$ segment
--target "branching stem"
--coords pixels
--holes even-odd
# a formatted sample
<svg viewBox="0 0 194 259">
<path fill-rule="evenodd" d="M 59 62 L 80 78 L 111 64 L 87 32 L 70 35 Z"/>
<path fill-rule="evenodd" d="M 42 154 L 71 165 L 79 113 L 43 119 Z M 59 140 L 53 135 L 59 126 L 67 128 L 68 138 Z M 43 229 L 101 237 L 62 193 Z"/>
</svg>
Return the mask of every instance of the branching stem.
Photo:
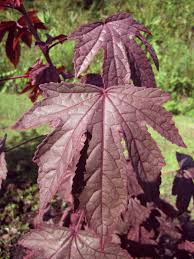
<svg viewBox="0 0 194 259">
<path fill-rule="evenodd" d="M 29 29 L 34 37 L 36 41 L 37 44 L 38 42 L 38 45 L 42 52 L 45 57 L 45 58 L 50 65 L 54 67 L 54 66 L 50 57 L 49 52 L 48 46 L 45 42 L 44 43 L 41 39 L 38 33 L 30 19 L 28 14 L 26 10 L 24 5 L 22 4 L 19 10 L 23 16 Z"/>
</svg>

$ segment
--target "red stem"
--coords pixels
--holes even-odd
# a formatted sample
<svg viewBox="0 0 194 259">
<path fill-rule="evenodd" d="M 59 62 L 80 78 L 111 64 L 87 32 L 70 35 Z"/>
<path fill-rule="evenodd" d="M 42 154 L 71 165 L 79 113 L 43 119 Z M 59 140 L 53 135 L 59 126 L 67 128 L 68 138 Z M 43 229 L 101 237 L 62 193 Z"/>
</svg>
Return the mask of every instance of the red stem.
<svg viewBox="0 0 194 259">
<path fill-rule="evenodd" d="M 80 222 L 81 224 L 84 217 L 84 210 L 81 210 L 80 216 L 78 221 L 75 227 L 74 232 L 77 233 L 78 233 L 78 231 L 80 227 Z"/>
<path fill-rule="evenodd" d="M 39 44 L 38 45 L 41 50 L 47 61 L 51 66 L 56 67 L 53 64 L 49 54 L 49 49 L 47 45 L 41 40 L 38 33 L 30 19 L 28 14 L 23 4 L 22 4 L 20 8 L 18 9 L 21 13 L 23 16 L 29 29 L 34 37 L 37 43 L 41 43 Z"/>
<path fill-rule="evenodd" d="M 54 43 L 48 47 L 49 52 L 50 50 L 50 49 L 59 44 L 62 44 L 60 43 L 62 42 L 58 41 Z"/>
<path fill-rule="evenodd" d="M 10 80 L 14 80 L 22 78 L 27 78 L 27 76 L 26 75 L 22 75 L 20 76 L 10 77 L 4 78 L 0 78 L 0 82 Z"/>
</svg>

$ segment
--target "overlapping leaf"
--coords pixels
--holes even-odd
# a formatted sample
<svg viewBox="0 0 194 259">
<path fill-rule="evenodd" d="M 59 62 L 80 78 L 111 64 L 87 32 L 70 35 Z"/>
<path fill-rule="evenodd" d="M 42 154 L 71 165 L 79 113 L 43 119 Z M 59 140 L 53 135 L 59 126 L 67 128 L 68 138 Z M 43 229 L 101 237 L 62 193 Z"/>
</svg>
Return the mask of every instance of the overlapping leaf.
<svg viewBox="0 0 194 259">
<path fill-rule="evenodd" d="M 31 47 L 32 41 L 32 35 L 27 26 L 25 21 L 24 16 L 23 16 L 19 18 L 17 22 L 13 21 L 2 21 L 0 24 L 0 42 L 1 42 L 5 34 L 8 33 L 8 36 L 6 40 L 6 52 L 7 56 L 12 63 L 13 63 L 16 67 L 19 61 L 20 55 L 21 50 L 20 43 L 23 42 L 29 47 Z M 46 27 L 40 20 L 37 16 L 37 12 L 35 11 L 29 11 L 28 14 L 29 18 L 34 25 L 35 29 L 46 29 Z"/>
<path fill-rule="evenodd" d="M 26 93 L 24 92 L 30 91 L 29 97 L 33 103 L 34 102 L 35 102 L 39 95 L 40 95 L 41 91 L 39 87 L 41 84 L 45 83 L 54 82 L 58 82 L 60 81 L 59 74 L 56 68 L 48 64 L 43 64 L 41 60 L 37 60 L 35 64 L 31 67 L 28 70 L 24 75 L 25 78 L 29 78 L 29 81 L 26 86 L 22 91 L 21 93 Z"/>
<path fill-rule="evenodd" d="M 193 242 L 191 241 L 186 240 L 186 241 L 183 242 L 178 245 L 178 248 L 181 250 L 185 250 L 190 252 L 191 253 L 191 257 L 194 253 L 194 240 Z"/>
<path fill-rule="evenodd" d="M 138 83 L 138 86 L 151 87 L 155 87 L 155 82 L 153 73 L 145 54 L 135 40 L 136 36 L 146 47 L 146 48 L 151 55 L 157 67 L 158 67 L 158 59 L 153 49 L 146 39 L 141 34 L 142 31 L 148 33 L 150 33 L 147 28 L 137 22 L 127 13 L 118 13 L 108 18 L 103 22 L 98 22 L 82 26 L 69 35 L 69 39 L 74 39 L 79 41 L 75 47 L 74 58 L 74 62 L 76 74 L 78 76 L 85 71 L 101 47 L 104 51 L 103 68 L 103 80 L 106 87 L 114 85 L 128 84 L 131 77 L 135 84 Z"/>
<path fill-rule="evenodd" d="M 172 194 L 177 196 L 176 203 L 177 208 L 182 212 L 186 211 L 188 209 L 192 196 L 194 200 L 194 181 L 193 183 L 194 175 L 194 161 L 192 157 L 188 155 L 182 154 L 177 152 L 176 155 L 178 163 L 179 163 L 180 169 L 178 170 L 174 179 L 172 190 Z"/>
<path fill-rule="evenodd" d="M 184 170 L 185 176 L 187 178 L 193 179 L 194 177 L 194 161 L 192 157 L 188 155 L 181 153 L 177 152 L 176 155 L 176 157 L 180 167 L 180 170 Z"/>
<path fill-rule="evenodd" d="M 0 10 L 4 10 L 3 9 L 8 7 L 11 8 L 16 8 L 16 9 L 20 7 L 21 6 L 23 1 L 21 0 L 1 0 L 0 3 Z"/>
<path fill-rule="evenodd" d="M 100 238 L 93 233 L 88 232 L 81 230 L 74 232 L 74 230 L 66 228 L 62 228 L 50 226 L 45 226 L 40 229 L 34 230 L 24 236 L 22 240 L 18 243 L 23 246 L 33 251 L 33 257 L 27 258 L 35 258 L 39 259 L 48 258 L 52 259 L 56 258 L 61 259 L 92 259 L 90 258 L 99 259 L 127 259 L 131 258 L 127 251 L 122 249 L 119 244 L 107 243 L 104 248 L 100 248 Z"/>
<path fill-rule="evenodd" d="M 39 102 L 16 123 L 15 129 L 26 129 L 37 126 L 44 123 L 50 123 L 55 126 L 54 130 L 44 141 L 39 147 L 34 159 L 39 166 L 40 208 L 41 214 L 60 188 L 65 178 L 67 186 L 66 197 L 71 197 L 71 188 L 67 185 L 72 184 L 72 177 L 67 177 L 69 169 L 72 165 L 72 161 L 78 161 L 85 133 L 89 132 L 92 137 L 89 143 L 88 154 L 86 165 L 85 181 L 86 185 L 80 197 L 80 206 L 86 209 L 88 221 L 96 231 L 103 237 L 112 231 L 121 214 L 127 208 L 129 187 L 128 182 L 128 172 L 129 168 L 127 160 L 131 161 L 133 173 L 136 176 L 140 185 L 144 188 L 146 184 L 152 183 L 157 179 L 164 161 L 156 144 L 151 138 L 145 125 L 148 124 L 173 143 L 183 146 L 185 146 L 172 120 L 172 115 L 160 106 L 169 99 L 169 95 L 158 89 L 154 88 L 145 88 L 131 87 L 126 85 L 111 87 L 107 89 L 95 86 L 82 84 L 50 83 L 41 86 L 45 96 L 43 101 Z M 124 135 L 129 155 L 126 161 L 123 150 L 120 146 Z"/>
<path fill-rule="evenodd" d="M 131 74 L 131 78 L 135 86 L 152 87 L 156 87 L 155 77 L 154 76 L 151 65 L 148 61 L 147 57 L 146 57 L 145 53 L 141 47 L 132 39 L 131 41 L 130 39 L 127 45 L 128 47 L 128 52 L 130 64 Z"/>
<path fill-rule="evenodd" d="M 28 92 L 29 92 L 29 97 L 32 102 L 36 101 L 38 97 L 42 92 L 39 86 L 42 84 L 52 82 L 61 82 L 60 75 L 62 76 L 64 80 L 67 79 L 72 78 L 72 74 L 68 73 L 65 71 L 65 67 L 63 66 L 56 68 L 55 66 L 48 64 L 43 64 L 41 60 L 39 58 L 34 65 L 33 65 L 28 69 L 25 74 L 19 77 L 28 78 L 29 80 L 24 88 L 20 93 L 21 94 Z"/>
<path fill-rule="evenodd" d="M 151 204 L 150 211 L 141 223 L 142 224 L 138 224 L 138 215 L 133 214 L 136 219 L 133 224 L 129 227 L 129 231 L 127 237 L 126 235 L 122 237 L 124 246 L 134 258 L 139 258 L 143 257 L 150 258 L 193 258 L 189 256 L 193 253 L 193 244 L 192 239 L 193 238 L 189 237 L 188 230 L 184 232 L 184 222 L 177 217 L 170 217 L 164 213 L 153 204 Z"/>
<path fill-rule="evenodd" d="M 6 179 L 7 173 L 7 168 L 5 159 L 5 155 L 4 150 L 5 146 L 6 136 L 1 140 L 0 141 L 0 187 L 1 189 L 2 180 Z"/>
</svg>

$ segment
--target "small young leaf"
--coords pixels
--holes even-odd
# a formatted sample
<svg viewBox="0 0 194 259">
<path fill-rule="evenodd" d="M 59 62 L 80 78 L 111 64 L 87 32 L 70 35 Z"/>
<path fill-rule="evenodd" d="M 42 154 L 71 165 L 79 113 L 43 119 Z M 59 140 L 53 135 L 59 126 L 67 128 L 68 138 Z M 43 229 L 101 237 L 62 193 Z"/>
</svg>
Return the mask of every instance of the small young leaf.
<svg viewBox="0 0 194 259">
<path fill-rule="evenodd" d="M 28 91 L 30 91 L 30 93 L 29 97 L 33 103 L 34 102 L 35 102 L 38 97 L 41 93 L 41 89 L 38 87 L 42 84 L 52 82 L 59 82 L 60 80 L 58 71 L 52 66 L 48 64 L 44 64 L 40 61 L 42 60 L 37 60 L 35 64 L 31 67 L 28 70 L 24 75 L 25 78 L 29 78 L 29 81 L 26 86 L 21 92 L 20 94 L 25 93 Z"/>
<path fill-rule="evenodd" d="M 37 13 L 37 11 L 35 10 L 31 10 L 33 11 L 29 11 L 28 14 L 29 17 L 31 21 L 34 25 L 36 29 L 40 29 L 47 30 L 47 28 L 42 21 L 38 18 Z M 26 27 L 26 22 L 24 16 L 21 16 L 18 20 L 18 24 L 23 27 Z"/>
<path fill-rule="evenodd" d="M 133 70 L 130 66 L 128 59 L 129 57 L 132 68 L 137 63 L 139 64 L 146 63 L 148 73 L 147 77 L 151 77 L 153 80 L 153 74 L 148 63 L 149 63 L 145 55 L 138 56 L 138 51 L 136 51 L 136 55 L 134 55 L 133 51 L 140 48 L 138 44 L 133 40 L 136 36 L 140 39 L 150 53 L 158 68 L 158 62 L 157 57 L 153 49 L 146 39 L 141 35 L 141 31 L 148 33 L 150 32 L 142 25 L 138 23 L 127 13 L 118 13 L 108 18 L 103 22 L 98 22 L 82 26 L 74 32 L 70 34 L 69 39 L 74 39 L 79 41 L 75 48 L 74 57 L 74 61 L 76 76 L 78 76 L 85 71 L 101 47 L 104 51 L 103 70 L 103 80 L 106 87 L 115 85 L 128 84 L 130 79 L 134 79 L 134 75 L 132 74 Z M 138 77 L 142 84 L 138 85 L 148 86 L 144 84 L 144 78 Z M 154 83 L 149 80 L 149 87 L 152 87 Z M 133 44 L 132 49 L 130 46 L 130 39 Z"/>
</svg>

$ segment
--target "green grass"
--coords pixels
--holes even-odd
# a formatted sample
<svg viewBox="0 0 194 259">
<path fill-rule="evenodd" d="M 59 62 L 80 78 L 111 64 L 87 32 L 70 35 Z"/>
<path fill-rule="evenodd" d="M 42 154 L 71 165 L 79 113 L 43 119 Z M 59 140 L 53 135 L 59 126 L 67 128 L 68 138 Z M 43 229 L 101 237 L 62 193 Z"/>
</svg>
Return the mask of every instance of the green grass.
<svg viewBox="0 0 194 259">
<path fill-rule="evenodd" d="M 174 116 L 174 120 L 179 131 L 184 141 L 187 146 L 187 148 L 182 148 L 175 145 L 171 143 L 162 137 L 156 132 L 151 129 L 150 130 L 151 133 L 153 137 L 158 144 L 165 159 L 166 165 L 162 170 L 162 183 L 160 187 L 160 190 L 161 194 L 164 198 L 169 199 L 174 202 L 174 200 L 172 196 L 170 196 L 171 192 L 172 185 L 175 173 L 175 172 L 179 167 L 176 158 L 176 151 L 181 152 L 190 155 L 194 158 L 194 119 L 193 117 L 181 116 Z"/>
<path fill-rule="evenodd" d="M 29 109 L 32 105 L 32 104 L 29 100 L 26 95 L 19 95 L 13 94 L 1 93 L 0 96 L 0 137 L 3 137 L 6 133 L 7 135 L 7 143 L 9 148 L 29 139 L 43 134 L 47 134 L 48 128 L 44 126 L 37 129 L 34 129 L 26 131 L 17 131 L 12 129 L 11 127 L 22 114 Z"/>
</svg>

